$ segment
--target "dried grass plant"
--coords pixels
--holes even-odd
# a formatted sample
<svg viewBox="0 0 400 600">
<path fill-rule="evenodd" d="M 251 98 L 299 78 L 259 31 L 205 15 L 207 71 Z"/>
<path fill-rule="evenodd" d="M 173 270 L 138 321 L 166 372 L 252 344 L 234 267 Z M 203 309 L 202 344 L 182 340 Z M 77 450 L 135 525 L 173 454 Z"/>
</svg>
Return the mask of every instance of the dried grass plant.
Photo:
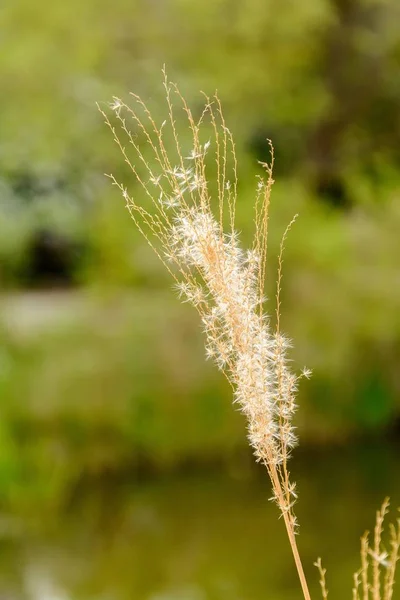
<svg viewBox="0 0 400 600">
<path fill-rule="evenodd" d="M 274 499 L 283 518 L 305 600 L 311 599 L 296 541 L 297 523 L 293 508 L 297 497 L 295 484 L 290 478 L 288 460 L 297 440 L 293 425 L 299 379 L 311 375 L 307 368 L 297 375 L 290 370 L 287 354 L 291 344 L 280 328 L 280 301 L 284 244 L 295 217 L 283 235 L 279 253 L 276 301 L 276 326 L 272 328 L 265 307 L 264 284 L 266 275 L 268 221 L 271 190 L 273 183 L 273 147 L 270 163 L 260 163 L 264 171 L 256 186 L 254 209 L 255 232 L 252 246 L 247 250 L 242 249 L 235 223 L 238 182 L 234 139 L 226 124 L 218 96 L 204 96 L 204 107 L 196 118 L 176 85 L 170 82 L 164 71 L 164 83 L 168 118 L 159 126 L 149 109 L 139 96 L 132 93 L 133 107 L 118 98 L 114 99 L 107 112 L 99 108 L 125 161 L 135 178 L 138 201 L 113 175 L 107 175 L 121 192 L 133 221 L 173 278 L 182 301 L 191 303 L 199 313 L 205 334 L 206 354 L 225 375 L 232 387 L 234 401 L 247 418 L 248 438 L 256 459 L 266 467 L 271 481 Z M 386 502 L 378 515 L 373 550 L 369 549 L 367 537 L 362 538 L 362 568 L 354 577 L 353 600 L 391 600 L 396 562 L 398 557 L 400 528 L 391 527 L 391 552 L 387 555 L 381 548 L 382 521 L 387 509 Z M 178 133 L 176 102 L 185 115 L 190 132 L 190 148 L 184 150 Z M 323 598 L 327 598 L 325 572 L 319 560 L 316 564 L 320 572 Z M 379 583 L 381 567 L 386 569 L 382 592 Z M 368 564 L 372 566 L 372 583 L 368 583 Z M 215 168 L 213 179 L 208 176 L 209 168 Z M 211 132 L 210 139 L 203 139 L 204 131 Z"/>
</svg>

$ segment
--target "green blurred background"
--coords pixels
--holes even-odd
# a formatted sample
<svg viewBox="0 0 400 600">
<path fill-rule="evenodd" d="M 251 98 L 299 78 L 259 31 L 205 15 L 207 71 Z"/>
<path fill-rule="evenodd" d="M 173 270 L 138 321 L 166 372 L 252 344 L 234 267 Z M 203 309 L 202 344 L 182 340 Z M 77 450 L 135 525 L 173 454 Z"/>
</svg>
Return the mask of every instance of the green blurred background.
<svg viewBox="0 0 400 600">
<path fill-rule="evenodd" d="M 251 231 L 258 160 L 269 160 L 267 137 L 274 141 L 276 164 L 271 213 L 268 284 L 271 313 L 276 276 L 276 256 L 282 233 L 295 212 L 301 214 L 289 237 L 285 257 L 282 319 L 285 331 L 294 339 L 293 365 L 313 368 L 313 379 L 301 386 L 297 422 L 301 443 L 291 468 L 299 483 L 300 544 L 308 573 L 320 553 L 330 568 L 332 595 L 350 594 L 352 569 L 357 567 L 358 535 L 373 522 L 373 511 L 388 492 L 400 504 L 398 473 L 400 417 L 400 144 L 400 4 L 393 0 L 102 0 L 3 0 L 0 7 L 0 397 L 0 598 L 20 600 L 108 599 L 171 600 L 293 600 L 300 596 L 281 522 L 277 521 L 265 474 L 251 464 L 241 416 L 231 407 L 229 386 L 204 358 L 203 341 L 195 312 L 175 299 L 169 279 L 131 223 L 120 198 L 103 173 L 124 174 L 122 161 L 94 104 L 133 91 L 149 102 L 158 120 L 165 117 L 161 70 L 163 63 L 195 110 L 202 102 L 199 89 L 211 94 L 217 89 L 236 140 L 239 163 L 238 226 L 246 243 Z"/>
</svg>

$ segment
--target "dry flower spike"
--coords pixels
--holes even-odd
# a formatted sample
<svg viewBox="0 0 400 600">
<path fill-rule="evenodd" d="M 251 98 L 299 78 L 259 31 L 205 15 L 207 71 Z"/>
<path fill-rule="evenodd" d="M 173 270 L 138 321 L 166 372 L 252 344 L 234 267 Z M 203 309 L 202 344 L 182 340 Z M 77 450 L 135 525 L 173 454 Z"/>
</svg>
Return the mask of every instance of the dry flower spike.
<svg viewBox="0 0 400 600">
<path fill-rule="evenodd" d="M 273 496 L 283 516 L 305 600 L 311 599 L 296 543 L 296 519 L 292 509 L 297 497 L 294 484 L 290 481 L 288 466 L 291 451 L 297 442 L 292 420 L 296 409 L 296 395 L 299 379 L 311 375 L 306 368 L 298 376 L 289 369 L 287 354 L 290 343 L 280 330 L 280 298 L 284 244 L 288 233 L 295 219 L 290 223 L 282 239 L 279 261 L 276 305 L 277 327 L 273 330 L 264 309 L 264 284 L 266 276 L 268 213 L 272 184 L 273 150 L 271 145 L 271 164 L 261 163 L 266 176 L 257 178 L 254 215 L 255 231 L 252 247 L 246 251 L 242 249 L 235 223 L 237 192 L 237 162 L 233 136 L 226 125 L 218 96 L 205 96 L 205 105 L 197 121 L 177 86 L 169 81 L 164 70 L 164 81 L 168 118 L 159 127 L 149 109 L 139 96 L 132 94 L 134 108 L 116 97 L 110 105 L 112 117 L 99 108 L 125 161 L 135 178 L 138 201 L 113 175 L 109 175 L 113 185 L 118 187 L 135 224 L 176 282 L 176 288 L 182 301 L 191 303 L 199 313 L 206 338 L 206 354 L 224 373 L 233 388 L 234 401 L 247 418 L 249 440 L 256 459 L 267 467 L 272 484 Z M 178 134 L 175 101 L 184 112 L 191 135 L 191 148 L 184 151 Z M 213 190 L 208 174 L 209 163 L 213 163 L 216 181 Z M 323 583 L 323 598 L 327 597 L 325 586 L 325 573 L 318 562 Z M 170 133 L 173 142 L 170 148 L 165 141 L 165 131 Z M 213 132 L 203 143 L 203 129 Z M 390 586 L 393 577 L 389 575 L 385 585 Z M 383 600 L 392 600 L 387 592 Z M 358 599 L 357 586 L 353 600 Z"/>
</svg>

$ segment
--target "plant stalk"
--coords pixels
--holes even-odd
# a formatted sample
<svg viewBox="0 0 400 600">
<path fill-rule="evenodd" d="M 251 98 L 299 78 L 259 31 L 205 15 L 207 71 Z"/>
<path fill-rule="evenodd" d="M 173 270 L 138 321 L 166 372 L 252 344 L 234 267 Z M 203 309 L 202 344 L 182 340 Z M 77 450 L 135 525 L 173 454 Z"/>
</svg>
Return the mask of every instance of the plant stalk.
<svg viewBox="0 0 400 600">
<path fill-rule="evenodd" d="M 311 600 L 310 594 L 301 559 L 299 553 L 296 540 L 296 537 L 293 531 L 293 528 L 288 513 L 283 513 L 286 528 L 294 559 L 300 582 L 305 600 Z"/>
<path fill-rule="evenodd" d="M 298 575 L 303 592 L 304 600 L 311 600 L 311 596 L 309 590 L 302 563 L 298 549 L 293 524 L 287 511 L 282 510 L 284 520 L 286 529 L 295 563 Z M 284 495 L 279 477 L 276 468 L 271 461 L 271 466 L 269 470 L 271 475 L 272 482 L 276 490 L 281 505 L 284 506 Z"/>
</svg>

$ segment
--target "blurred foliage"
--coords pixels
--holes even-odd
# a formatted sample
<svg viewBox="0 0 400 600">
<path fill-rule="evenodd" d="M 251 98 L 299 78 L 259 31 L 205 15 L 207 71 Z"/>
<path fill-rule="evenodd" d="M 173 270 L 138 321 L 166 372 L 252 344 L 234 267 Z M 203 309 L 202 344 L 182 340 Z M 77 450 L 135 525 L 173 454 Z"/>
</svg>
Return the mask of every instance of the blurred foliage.
<svg viewBox="0 0 400 600">
<path fill-rule="evenodd" d="M 400 4 L 394 0 L 308 0 L 303 2 L 268 0 L 177 0 L 51 1 L 5 0 L 0 8 L 0 31 L 4 51 L 0 54 L 0 280 L 5 293 L 4 308 L 0 377 L 2 412 L 0 479 L 24 485 L 39 476 L 30 464 L 53 463 L 54 478 L 42 475 L 49 486 L 58 486 L 57 465 L 73 470 L 73 459 L 91 469 L 125 463 L 134 454 L 167 466 L 187 456 L 228 454 L 243 443 L 242 420 L 229 408 L 229 392 L 213 369 L 204 365 L 195 317 L 162 290 L 171 283 L 132 226 L 119 198 L 102 174 L 112 172 L 129 184 L 130 179 L 94 104 L 133 91 L 148 99 L 160 121 L 166 115 L 160 76 L 163 63 L 196 111 L 201 101 L 200 88 L 211 94 L 217 88 L 237 144 L 240 169 L 238 224 L 245 241 L 250 235 L 257 160 L 269 160 L 267 137 L 272 138 L 276 155 L 276 179 L 271 213 L 269 295 L 273 299 L 277 250 L 283 230 L 295 212 L 301 215 L 289 238 L 285 260 L 283 297 L 285 330 L 295 339 L 294 359 L 313 368 L 315 375 L 306 388 L 297 422 L 313 438 L 344 437 L 354 430 L 379 429 L 399 416 L 400 290 L 398 259 L 400 252 L 399 100 L 400 96 Z M 80 285 L 82 295 L 20 295 L 16 288 Z M 41 314 L 46 328 L 35 330 Z M 41 438 L 34 443 L 29 438 L 39 430 Z M 33 323 L 36 334 L 25 336 Z"/>
<path fill-rule="evenodd" d="M 97 292 L 77 295 L 61 292 L 6 296 L 2 303 L 2 353 L 0 359 L 0 392 L 2 399 L 0 441 L 0 484 L 3 502 L 28 512 L 39 504 L 55 509 L 73 484 L 77 485 L 85 474 L 95 477 L 101 474 L 127 471 L 135 473 L 168 471 L 193 465 L 222 463 L 235 473 L 248 455 L 244 419 L 231 404 L 231 390 L 218 371 L 204 360 L 203 341 L 196 314 L 188 307 L 181 307 L 171 293 L 154 292 L 109 294 L 101 298 Z M 302 343 L 293 354 L 297 365 L 309 358 L 320 359 L 314 378 L 302 386 L 299 401 L 301 407 L 297 420 L 301 440 L 345 442 L 366 430 L 379 429 L 393 419 L 397 407 L 388 373 L 397 378 L 390 346 L 376 365 L 358 363 L 364 356 L 377 350 L 348 344 L 344 358 L 336 348 L 334 336 L 338 333 L 329 329 L 314 307 L 319 335 L 297 328 Z M 325 338 L 330 340 L 330 355 L 322 356 Z M 320 347 L 308 347 L 307 342 L 312 334 Z"/>
<path fill-rule="evenodd" d="M 156 600 L 258 600 L 267 597 L 277 600 L 293 600 L 298 597 L 298 586 L 287 543 L 273 503 L 266 501 L 270 494 L 269 485 L 262 468 L 254 468 L 228 475 L 213 471 L 143 480 L 139 484 L 129 476 L 121 480 L 101 478 L 88 486 L 80 486 L 79 491 L 65 502 L 67 508 L 58 515 L 39 508 L 36 514 L 3 516 L 1 522 L 0 589 L 5 597 L 42 599 L 46 597 L 83 599 L 106 598 Z M 298 510 L 302 526 L 299 542 L 311 585 L 312 597 L 319 598 L 318 580 L 312 567 L 314 557 L 321 552 L 330 574 L 329 584 L 332 597 L 347 598 L 351 580 L 351 574 L 359 565 L 359 534 L 370 524 L 384 492 L 390 494 L 393 507 L 398 505 L 400 498 L 400 480 L 393 476 L 398 464 L 398 447 L 379 442 L 354 449 L 325 448 L 296 456 L 293 464 L 300 495 Z"/>
</svg>

